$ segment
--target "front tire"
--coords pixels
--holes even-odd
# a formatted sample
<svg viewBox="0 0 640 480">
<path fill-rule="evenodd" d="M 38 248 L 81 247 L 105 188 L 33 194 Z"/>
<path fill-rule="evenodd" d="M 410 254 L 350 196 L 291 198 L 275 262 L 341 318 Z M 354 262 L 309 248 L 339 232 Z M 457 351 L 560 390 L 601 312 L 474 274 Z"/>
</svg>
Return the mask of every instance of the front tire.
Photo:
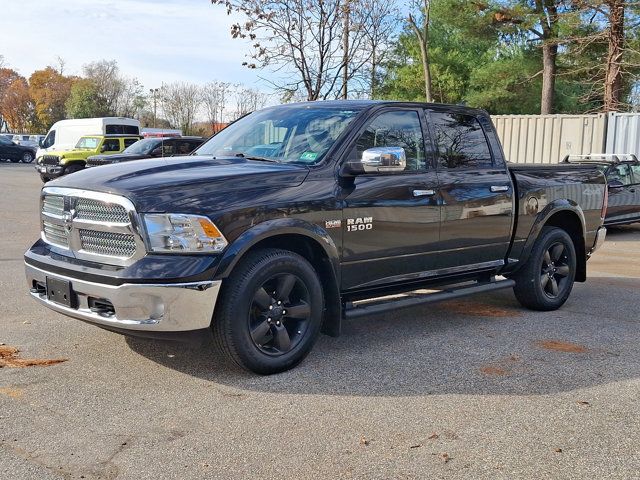
<svg viewBox="0 0 640 480">
<path fill-rule="evenodd" d="M 533 310 L 546 311 L 556 310 L 565 303 L 571 292 L 575 279 L 577 262 L 575 246 L 571 238 L 567 232 L 557 227 L 543 227 L 542 231 L 533 248 L 530 256 L 523 268 L 514 277 L 516 284 L 514 291 L 517 299 L 524 306 Z"/>
<path fill-rule="evenodd" d="M 311 350 L 319 335 L 324 307 L 324 299 L 321 283 L 313 266 L 303 257 L 293 252 L 277 249 L 261 249 L 247 255 L 224 282 L 215 313 L 212 327 L 216 344 L 231 360 L 243 368 L 264 375 L 272 374 L 288 370 L 300 363 Z"/>
</svg>

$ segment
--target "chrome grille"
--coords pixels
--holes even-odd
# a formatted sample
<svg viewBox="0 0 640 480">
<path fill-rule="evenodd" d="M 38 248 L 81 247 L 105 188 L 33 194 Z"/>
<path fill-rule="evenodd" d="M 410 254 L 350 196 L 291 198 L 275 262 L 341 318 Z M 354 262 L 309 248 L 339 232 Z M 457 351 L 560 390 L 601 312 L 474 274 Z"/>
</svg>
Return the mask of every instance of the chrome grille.
<svg viewBox="0 0 640 480">
<path fill-rule="evenodd" d="M 136 252 L 136 244 L 134 236 L 130 234 L 126 234 L 114 233 L 90 230 L 80 229 L 79 231 L 82 250 L 101 255 L 129 258 Z"/>
<path fill-rule="evenodd" d="M 55 215 L 61 216 L 64 211 L 64 196 L 48 195 L 43 198 L 43 212 L 48 213 Z"/>
<path fill-rule="evenodd" d="M 116 265 L 129 265 L 141 258 L 147 253 L 138 225 L 138 219 L 134 206 L 129 200 L 122 196 L 106 193 L 60 187 L 44 187 L 43 192 L 41 218 L 41 238 L 46 242 L 68 252 L 76 258 Z"/>
<path fill-rule="evenodd" d="M 43 232 L 45 237 L 48 242 L 64 247 L 68 247 L 68 240 L 67 233 L 63 226 L 44 221 L 43 224 Z"/>
<path fill-rule="evenodd" d="M 129 223 L 129 216 L 125 208 L 120 205 L 111 204 L 96 200 L 84 198 L 79 198 L 75 204 L 76 218 L 83 220 L 98 222 L 121 223 Z"/>
</svg>

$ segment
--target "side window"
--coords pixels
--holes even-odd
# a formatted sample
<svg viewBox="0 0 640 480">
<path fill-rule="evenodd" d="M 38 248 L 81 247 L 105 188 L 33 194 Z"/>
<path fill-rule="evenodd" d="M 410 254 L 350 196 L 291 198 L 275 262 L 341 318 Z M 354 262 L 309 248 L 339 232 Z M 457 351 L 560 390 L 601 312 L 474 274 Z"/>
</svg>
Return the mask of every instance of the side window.
<svg viewBox="0 0 640 480">
<path fill-rule="evenodd" d="M 357 156 L 359 159 L 365 150 L 376 147 L 401 147 L 405 150 L 407 162 L 406 171 L 414 171 L 426 169 L 423 135 L 418 112 L 406 110 L 381 113 L 375 118 L 357 140 L 356 147 Z"/>
<path fill-rule="evenodd" d="M 171 140 L 167 141 L 164 141 L 162 145 L 162 156 L 171 156 L 175 154 L 175 142 Z"/>
<path fill-rule="evenodd" d="M 119 139 L 107 139 L 103 141 L 102 151 L 105 152 L 119 152 L 120 150 L 120 143 Z"/>
<path fill-rule="evenodd" d="M 488 168 L 493 164 L 489 145 L 479 122 L 474 116 L 446 112 L 430 111 L 430 117 L 435 146 L 437 150 L 438 164 L 439 168 L 451 169 L 456 168 Z"/>
<path fill-rule="evenodd" d="M 126 148 L 132 145 L 138 141 L 138 139 L 136 139 L 128 138 L 124 140 L 124 144 L 125 148 Z"/>
<path fill-rule="evenodd" d="M 43 143 L 42 147 L 44 148 L 48 148 L 52 146 L 55 142 L 56 132 L 55 130 L 51 130 L 48 134 L 43 141 Z"/>
<path fill-rule="evenodd" d="M 633 176 L 633 183 L 636 184 L 640 184 L 640 165 L 632 165 L 631 168 L 632 168 Z"/>
<path fill-rule="evenodd" d="M 622 182 L 623 185 L 629 185 L 632 183 L 631 170 L 630 166 L 627 164 L 621 164 L 619 165 L 615 165 L 608 171 L 607 178 L 609 182 L 616 180 Z"/>
</svg>

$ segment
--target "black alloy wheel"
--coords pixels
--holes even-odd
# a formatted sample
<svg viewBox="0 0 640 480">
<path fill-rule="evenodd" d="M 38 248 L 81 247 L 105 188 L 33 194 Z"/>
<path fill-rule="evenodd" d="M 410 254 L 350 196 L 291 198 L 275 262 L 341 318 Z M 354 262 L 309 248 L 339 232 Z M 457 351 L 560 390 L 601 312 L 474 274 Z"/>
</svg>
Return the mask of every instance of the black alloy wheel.
<svg viewBox="0 0 640 480">
<path fill-rule="evenodd" d="M 236 266 L 228 277 L 223 280 L 214 313 L 212 325 L 213 335 L 216 345 L 228 358 L 241 367 L 259 374 L 273 374 L 293 368 L 307 356 L 318 338 L 324 312 L 324 296 L 321 282 L 317 272 L 308 260 L 295 252 L 272 248 L 264 248 L 247 253 Z"/>
<path fill-rule="evenodd" d="M 543 291 L 549 298 L 557 298 L 563 294 L 569 282 L 570 269 L 567 249 L 562 242 L 556 242 L 547 249 L 543 256 L 541 269 L 540 284 Z"/>
<path fill-rule="evenodd" d="M 574 241 L 567 231 L 557 227 L 545 226 L 541 231 L 525 263 L 512 278 L 516 281 L 514 292 L 519 302 L 524 306 L 533 310 L 546 311 L 556 310 L 564 304 L 572 291 L 577 269 L 577 256 Z"/>
<path fill-rule="evenodd" d="M 248 321 L 251 338 L 258 349 L 265 354 L 275 356 L 284 354 L 295 348 L 306 333 L 311 318 L 310 295 L 306 285 L 294 274 L 280 274 L 269 279 L 255 292 L 250 309 Z"/>
</svg>

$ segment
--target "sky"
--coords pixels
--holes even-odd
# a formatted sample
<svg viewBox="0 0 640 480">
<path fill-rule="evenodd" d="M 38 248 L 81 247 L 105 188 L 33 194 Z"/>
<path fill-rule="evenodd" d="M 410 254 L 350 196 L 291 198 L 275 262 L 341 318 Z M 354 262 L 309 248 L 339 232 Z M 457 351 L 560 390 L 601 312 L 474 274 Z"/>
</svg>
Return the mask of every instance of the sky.
<svg viewBox="0 0 640 480">
<path fill-rule="evenodd" d="M 124 75 L 137 78 L 147 89 L 160 86 L 163 82 L 186 81 L 202 84 L 214 80 L 242 83 L 250 87 L 269 90 L 267 85 L 258 79 L 258 73 L 241 66 L 251 46 L 244 40 L 232 39 L 229 30 L 235 18 L 227 16 L 225 7 L 212 5 L 208 0 L 2 0 L 0 8 L 0 55 L 4 56 L 6 65 L 27 77 L 35 70 L 51 65 L 57 66 L 57 56 L 65 60 L 65 74 L 80 74 L 83 64 L 103 59 L 116 60 Z"/>
</svg>

